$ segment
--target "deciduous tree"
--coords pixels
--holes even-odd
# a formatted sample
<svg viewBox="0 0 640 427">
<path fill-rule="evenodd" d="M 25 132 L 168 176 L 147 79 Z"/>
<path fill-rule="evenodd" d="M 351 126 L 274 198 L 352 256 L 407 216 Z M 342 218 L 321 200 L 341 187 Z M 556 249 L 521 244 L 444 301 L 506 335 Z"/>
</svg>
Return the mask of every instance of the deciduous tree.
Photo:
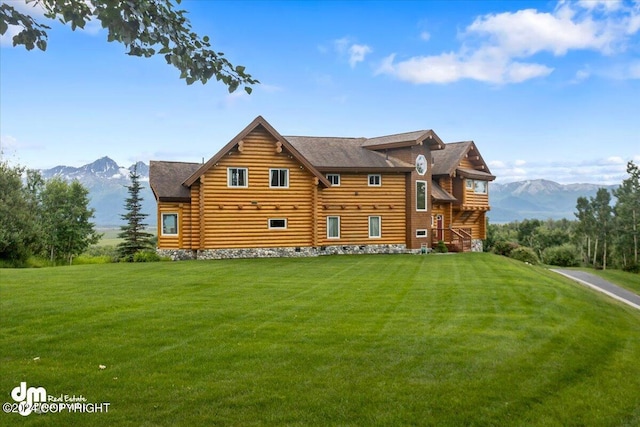
<svg viewBox="0 0 640 427">
<path fill-rule="evenodd" d="M 628 178 L 624 180 L 619 188 L 613 191 L 617 199 L 614 207 L 616 236 L 615 240 L 616 246 L 616 254 L 618 255 L 619 261 L 624 269 L 639 269 L 639 261 L 638 236 L 640 228 L 640 169 L 631 160 L 627 165 Z"/>
</svg>

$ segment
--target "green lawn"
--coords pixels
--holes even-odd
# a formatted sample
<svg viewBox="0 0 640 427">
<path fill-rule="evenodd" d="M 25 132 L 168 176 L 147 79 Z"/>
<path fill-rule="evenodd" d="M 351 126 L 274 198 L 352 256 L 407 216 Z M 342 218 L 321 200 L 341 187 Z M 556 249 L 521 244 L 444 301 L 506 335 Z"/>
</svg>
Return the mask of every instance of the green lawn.
<svg viewBox="0 0 640 427">
<path fill-rule="evenodd" d="M 490 254 L 339 256 L 311 258 L 203 261 L 169 263 L 92 265 L 39 269 L 0 270 L 0 393 L 11 403 L 10 391 L 21 382 L 45 388 L 48 395 L 81 395 L 89 402 L 110 402 L 109 413 L 60 413 L 41 415 L 0 414 L 0 425 L 188 425 L 319 425 L 434 425 L 443 426 L 479 425 L 519 426 L 542 425 L 640 425 L 640 312 L 544 269 Z"/>
</svg>

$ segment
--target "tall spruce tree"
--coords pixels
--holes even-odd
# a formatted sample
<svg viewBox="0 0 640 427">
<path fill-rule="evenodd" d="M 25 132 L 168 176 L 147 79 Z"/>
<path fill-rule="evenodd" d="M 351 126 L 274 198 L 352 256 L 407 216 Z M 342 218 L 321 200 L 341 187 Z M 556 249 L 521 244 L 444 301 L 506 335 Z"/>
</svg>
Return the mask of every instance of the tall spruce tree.
<svg viewBox="0 0 640 427">
<path fill-rule="evenodd" d="M 143 199 L 140 195 L 141 186 L 139 182 L 140 177 L 137 172 L 137 163 L 130 172 L 130 178 L 131 182 L 128 188 L 129 197 L 125 201 L 125 205 L 126 213 L 121 215 L 121 218 L 126 221 L 126 225 L 121 226 L 121 231 L 117 236 L 125 240 L 117 245 L 118 253 L 121 259 L 131 262 L 137 252 L 153 248 L 152 239 L 153 235 L 144 231 L 147 225 L 144 221 L 148 215 L 142 212 L 142 207 L 141 203 Z"/>
</svg>

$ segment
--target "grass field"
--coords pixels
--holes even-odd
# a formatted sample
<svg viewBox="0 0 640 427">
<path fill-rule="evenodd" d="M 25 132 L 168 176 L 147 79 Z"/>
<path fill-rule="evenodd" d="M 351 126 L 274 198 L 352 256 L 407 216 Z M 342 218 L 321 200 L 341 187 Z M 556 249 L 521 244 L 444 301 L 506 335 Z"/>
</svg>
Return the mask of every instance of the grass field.
<svg viewBox="0 0 640 427">
<path fill-rule="evenodd" d="M 0 390 L 5 402 L 12 402 L 9 392 L 21 382 L 46 388 L 48 396 L 81 395 L 89 402 L 110 402 L 109 413 L 1 414 L 0 425 L 186 425 L 354 425 L 450 425 L 559 425 L 640 426 L 640 312 L 546 270 L 490 254 L 453 255 L 338 256 L 296 259 L 270 259 L 91 265 L 42 269 L 0 270 Z"/>
</svg>

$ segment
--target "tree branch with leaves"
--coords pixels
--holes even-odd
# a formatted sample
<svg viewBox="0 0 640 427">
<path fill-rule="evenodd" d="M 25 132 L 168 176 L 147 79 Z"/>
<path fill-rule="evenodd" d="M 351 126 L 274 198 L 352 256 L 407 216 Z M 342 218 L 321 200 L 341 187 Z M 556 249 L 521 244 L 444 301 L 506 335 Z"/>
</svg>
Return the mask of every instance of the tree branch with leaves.
<svg viewBox="0 0 640 427">
<path fill-rule="evenodd" d="M 106 0 L 25 0 L 27 4 L 43 7 L 46 18 L 59 21 L 74 30 L 85 27 L 88 22 L 96 18 L 108 32 L 107 40 L 120 42 L 128 48 L 128 55 L 148 58 L 157 55 L 163 55 L 167 63 L 177 68 L 180 72 L 180 77 L 190 85 L 198 81 L 204 84 L 214 77 L 225 85 L 231 94 L 241 85 L 249 95 L 252 91 L 252 86 L 260 82 L 247 73 L 244 66 L 235 66 L 228 61 L 222 52 L 213 51 L 209 37 L 201 37 L 193 31 L 185 10 L 176 10 L 173 3 L 180 4 L 180 0 L 126 0 L 119 1 Z M 23 45 L 28 51 L 37 48 L 45 52 L 47 45 L 47 32 L 51 27 L 38 22 L 31 16 L 17 10 L 9 4 L 3 2 L 0 6 L 0 34 L 4 36 L 10 25 L 17 26 L 21 29 L 13 38 L 13 46 Z"/>
</svg>

